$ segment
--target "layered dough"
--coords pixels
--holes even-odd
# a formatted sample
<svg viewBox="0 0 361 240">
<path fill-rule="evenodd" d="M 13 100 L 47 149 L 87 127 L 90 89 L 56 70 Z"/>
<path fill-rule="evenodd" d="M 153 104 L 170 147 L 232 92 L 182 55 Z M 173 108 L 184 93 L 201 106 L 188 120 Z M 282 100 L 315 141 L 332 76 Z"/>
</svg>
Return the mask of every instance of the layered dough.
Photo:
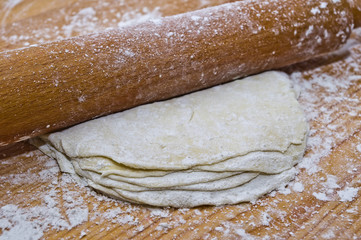
<svg viewBox="0 0 361 240">
<path fill-rule="evenodd" d="M 133 202 L 158 206 L 191 207 L 201 205 L 214 205 L 231 204 L 254 200 L 291 180 L 295 174 L 294 166 L 303 155 L 307 136 L 307 125 L 304 114 L 297 101 L 295 93 L 291 86 L 288 76 L 284 73 L 271 71 L 166 101 L 145 105 L 84 123 L 62 131 L 43 136 L 33 141 L 43 152 L 58 160 L 62 171 L 70 173 L 83 179 L 92 187 L 114 197 Z"/>
</svg>

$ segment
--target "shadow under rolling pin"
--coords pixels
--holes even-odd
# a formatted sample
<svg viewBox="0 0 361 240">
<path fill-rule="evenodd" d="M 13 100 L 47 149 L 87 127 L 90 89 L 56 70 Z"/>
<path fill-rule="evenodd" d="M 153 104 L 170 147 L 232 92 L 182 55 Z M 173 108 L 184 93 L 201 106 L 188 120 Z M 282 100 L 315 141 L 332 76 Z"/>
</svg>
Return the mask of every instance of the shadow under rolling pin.
<svg viewBox="0 0 361 240">
<path fill-rule="evenodd" d="M 279 68 L 317 56 L 337 49 L 347 40 L 354 26 L 360 25 L 360 1 L 342 1 L 326 0 L 321 2 L 312 0 L 292 1 L 287 0 L 269 1 L 250 0 L 231 3 L 146 22 L 118 29 L 16 50 L 0 53 L 0 146 L 73 125 L 100 116 L 123 110 L 146 103 L 170 98 L 229 81 L 236 78 L 271 69 Z"/>
</svg>

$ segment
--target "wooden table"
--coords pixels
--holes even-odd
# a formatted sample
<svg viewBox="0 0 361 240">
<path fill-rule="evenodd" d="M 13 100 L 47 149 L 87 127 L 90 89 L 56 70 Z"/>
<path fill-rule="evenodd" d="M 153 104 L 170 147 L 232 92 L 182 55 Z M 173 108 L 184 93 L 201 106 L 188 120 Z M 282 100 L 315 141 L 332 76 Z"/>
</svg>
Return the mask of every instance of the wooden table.
<svg viewBox="0 0 361 240">
<path fill-rule="evenodd" d="M 354 33 L 353 42 L 344 50 L 332 55 L 282 69 L 290 74 L 296 89 L 300 90 L 299 100 L 303 107 L 310 124 L 310 135 L 304 160 L 298 166 L 300 172 L 295 180 L 286 187 L 271 193 L 252 204 L 248 203 L 221 207 L 200 207 L 189 209 L 155 208 L 113 200 L 83 186 L 78 185 L 68 176 L 60 173 L 56 163 L 26 142 L 17 143 L 0 150 L 0 229 L 3 238 L 7 236 L 42 238 L 49 239 L 130 239 L 290 239 L 361 239 L 361 191 L 361 94 L 361 48 L 360 33 Z M 73 1 L 54 1 L 54 5 L 48 4 L 45 9 L 33 7 L 28 16 L 33 18 L 50 11 L 60 11 L 65 5 L 70 7 Z M 14 19 L 8 19 L 6 23 L 9 30 L 9 22 L 23 22 L 26 17 L 24 11 L 21 17 L 6 13 Z M 1 42 L 1 49 L 12 49 L 24 43 Z M 27 1 L 23 1 L 24 6 L 34 6 Z M 84 4 L 94 4 L 94 1 L 84 1 Z M 11 10 L 21 12 L 19 7 Z M 7 15 L 2 11 L 0 16 Z M 35 0 L 38 4 L 42 0 Z"/>
</svg>

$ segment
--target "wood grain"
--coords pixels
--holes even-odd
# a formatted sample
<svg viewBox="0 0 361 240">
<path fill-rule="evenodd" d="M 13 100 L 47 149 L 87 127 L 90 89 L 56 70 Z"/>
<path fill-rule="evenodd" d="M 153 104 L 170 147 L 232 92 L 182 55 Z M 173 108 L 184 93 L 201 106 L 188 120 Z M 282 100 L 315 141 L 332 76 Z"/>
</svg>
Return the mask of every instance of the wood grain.
<svg viewBox="0 0 361 240">
<path fill-rule="evenodd" d="M 67 6 L 76 0 L 53 0 L 49 1 L 39 0 L 30 0 L 14 1 L 0 0 L 0 29 L 5 27 L 9 24 L 31 17 L 50 11 L 61 8 Z M 3 34 L 8 31 L 0 31 Z M 0 49 L 4 49 L 2 46 Z"/>
<path fill-rule="evenodd" d="M 80 0 L 76 1 L 72 0 L 61 1 L 55 0 L 50 1 L 38 0 L 23 0 L 12 9 L 4 8 L 0 13 L 0 18 L 4 23 L 1 30 L 0 49 L 5 50 L 15 49 L 41 43 L 69 38 L 101 31 L 111 28 L 116 28 L 125 22 L 134 21 L 140 18 L 146 19 L 150 17 L 163 16 L 169 16 L 236 1 L 234 0 L 211 0 L 203 1 L 181 0 L 174 1 L 170 0 L 129 0 L 125 1 L 113 0 L 105 0 L 101 1 L 91 0 Z M 18 11 L 22 14 L 17 18 L 10 18 L 9 13 L 15 15 Z M 24 7 L 25 4 L 32 8 Z M 42 5 L 45 7 L 38 7 Z"/>
<path fill-rule="evenodd" d="M 66 127 L 97 117 L 154 101 L 162 100 L 219 84 L 240 77 L 271 69 L 287 66 L 336 49 L 347 40 L 354 22 L 352 10 L 346 1 L 335 3 L 329 0 L 327 5 L 316 16 L 311 9 L 318 8 L 319 3 L 314 1 L 294 1 L 282 0 L 270 3 L 258 2 L 236 2 L 160 19 L 159 21 L 150 21 L 110 31 L 83 36 L 12 51 L 0 52 L 0 74 L 1 84 L 0 93 L 2 118 L 0 120 L 0 145 L 22 140 Z"/>
<path fill-rule="evenodd" d="M 341 201 L 338 192 L 351 187 L 361 189 L 361 154 L 359 148 L 361 141 L 361 43 L 355 43 L 352 49 L 327 57 L 319 58 L 283 69 L 291 75 L 294 83 L 301 91 L 299 100 L 310 122 L 311 133 L 305 160 L 309 160 L 309 164 L 304 164 L 295 182 L 300 184 L 305 188 L 301 191 L 296 191 L 293 182 L 284 190 L 264 197 L 254 204 L 240 204 L 232 206 L 214 207 L 201 207 L 190 209 L 152 209 L 144 206 L 129 204 L 103 197 L 84 187 L 76 184 L 68 177 L 60 173 L 54 160 L 48 158 L 25 142 L 10 145 L 0 149 L 0 216 L 7 207 L 15 205 L 23 218 L 30 215 L 29 224 L 45 229 L 42 239 L 213 239 L 361 239 L 361 191 L 350 201 Z M 324 187 L 330 176 L 336 176 L 339 187 L 335 188 Z M 88 215 L 76 222 L 76 212 L 82 208 Z M 323 201 L 316 198 L 313 193 L 325 193 L 329 200 Z M 16 218 L 8 214 L 6 219 L 16 226 Z M 355 34 L 354 39 L 360 39 L 361 34 Z M 0 232 L 1 234 L 12 229 L 10 227 Z M 313 166 L 318 170 L 310 173 Z M 54 219 L 58 222 L 49 222 Z"/>
</svg>

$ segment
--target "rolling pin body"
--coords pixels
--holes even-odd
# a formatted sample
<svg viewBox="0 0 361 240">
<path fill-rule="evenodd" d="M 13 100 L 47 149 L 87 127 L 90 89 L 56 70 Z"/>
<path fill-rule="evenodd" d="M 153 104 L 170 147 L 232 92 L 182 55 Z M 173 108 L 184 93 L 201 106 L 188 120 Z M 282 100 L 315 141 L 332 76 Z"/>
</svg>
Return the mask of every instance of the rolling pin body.
<svg viewBox="0 0 361 240">
<path fill-rule="evenodd" d="M 344 43 L 351 32 L 354 21 L 353 11 L 347 1 L 291 1 L 287 0 L 267 1 L 248 0 L 218 6 L 129 26 L 119 29 L 7 52 L 0 53 L 0 113 L 0 145 L 3 145 L 76 124 L 86 120 L 146 103 L 169 98 L 212 86 L 243 76 L 300 62 L 336 49 Z"/>
</svg>

